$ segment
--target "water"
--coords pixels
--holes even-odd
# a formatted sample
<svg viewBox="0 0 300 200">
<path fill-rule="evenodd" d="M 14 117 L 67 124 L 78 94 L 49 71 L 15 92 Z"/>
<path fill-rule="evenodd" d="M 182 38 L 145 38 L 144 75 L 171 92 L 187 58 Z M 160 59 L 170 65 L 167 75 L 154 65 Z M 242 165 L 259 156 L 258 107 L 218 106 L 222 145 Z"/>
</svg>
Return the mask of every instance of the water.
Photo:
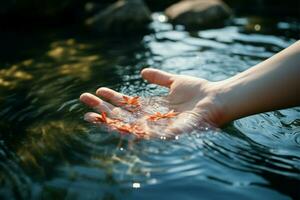
<svg viewBox="0 0 300 200">
<path fill-rule="evenodd" d="M 247 18 L 236 18 L 232 24 L 224 28 L 187 33 L 181 26 L 173 27 L 164 21 L 159 14 L 155 14 L 151 27 L 154 32 L 140 38 L 131 38 L 111 39 L 89 35 L 74 28 L 52 31 L 44 31 L 26 35 L 16 41 L 17 44 L 24 38 L 24 43 L 14 55 L 9 47 L 1 59 L 0 84 L 0 199 L 7 199 L 197 199 L 283 199 L 300 198 L 300 107 L 260 114 L 234 121 L 222 129 L 204 129 L 181 135 L 171 140 L 164 138 L 157 138 L 150 140 L 142 140 L 129 136 L 119 134 L 84 122 L 83 114 L 90 110 L 79 103 L 78 96 L 84 91 L 94 92 L 98 87 L 105 86 L 132 95 L 147 97 L 165 94 L 166 90 L 146 83 L 141 79 L 139 73 L 142 68 L 149 65 L 170 72 L 201 77 L 213 81 L 221 80 L 234 75 L 267 58 L 293 43 L 296 39 L 281 35 L 243 32 L 241 28 L 247 23 Z"/>
</svg>

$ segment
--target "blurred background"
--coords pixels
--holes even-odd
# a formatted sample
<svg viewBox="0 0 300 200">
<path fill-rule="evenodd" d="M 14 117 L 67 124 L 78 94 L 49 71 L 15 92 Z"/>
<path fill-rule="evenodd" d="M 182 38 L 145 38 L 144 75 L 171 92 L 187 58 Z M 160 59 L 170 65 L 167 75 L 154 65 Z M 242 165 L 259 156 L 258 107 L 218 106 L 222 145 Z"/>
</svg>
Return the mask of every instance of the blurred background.
<svg viewBox="0 0 300 200">
<path fill-rule="evenodd" d="M 179 5 L 171 13 L 169 8 L 180 1 L 176 0 L 130 0 L 126 1 L 106 0 L 91 1 L 85 0 L 47 0 L 43 1 L 31 0 L 8 0 L 0 2 L 1 48 L 1 54 L 4 58 L 12 57 L 16 58 L 20 51 L 24 53 L 24 50 L 34 44 L 26 46 L 26 43 L 32 34 L 47 29 L 60 29 L 67 26 L 70 28 L 76 27 L 78 31 L 96 32 L 98 34 L 132 35 L 143 34 L 141 30 L 145 30 L 151 20 L 150 14 L 154 12 L 163 12 L 170 15 L 170 19 L 177 24 L 189 25 L 191 22 L 196 30 L 218 25 L 224 25 L 225 19 L 235 16 L 242 16 L 247 17 L 248 21 L 245 27 L 245 31 L 269 33 L 280 35 L 291 36 L 299 38 L 299 31 L 300 5 L 299 1 L 288 0 L 284 1 L 276 0 L 256 0 L 252 1 L 248 0 L 241 1 L 237 0 L 225 0 L 226 6 L 225 9 L 222 1 L 210 0 L 199 0 L 200 6 L 198 11 L 203 19 L 202 23 L 195 16 L 186 18 L 183 16 L 188 12 L 192 12 L 183 5 Z M 203 14 L 212 7 L 216 8 L 215 13 L 211 14 Z M 218 9 L 214 6 L 218 4 Z"/>
</svg>

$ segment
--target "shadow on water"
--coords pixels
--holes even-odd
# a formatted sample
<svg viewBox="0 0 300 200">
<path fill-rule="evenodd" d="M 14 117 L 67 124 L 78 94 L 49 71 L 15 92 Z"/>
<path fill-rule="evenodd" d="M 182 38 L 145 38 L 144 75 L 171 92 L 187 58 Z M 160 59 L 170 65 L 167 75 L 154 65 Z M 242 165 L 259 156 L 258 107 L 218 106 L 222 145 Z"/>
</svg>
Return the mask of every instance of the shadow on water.
<svg viewBox="0 0 300 200">
<path fill-rule="evenodd" d="M 299 194 L 298 186 L 300 182 L 300 132 L 299 128 L 300 112 L 299 107 L 257 115 L 235 121 L 223 130 L 206 130 L 181 135 L 177 139 L 169 141 L 159 139 L 149 140 L 138 140 L 130 136 L 124 136 L 84 122 L 82 116 L 88 109 L 79 103 L 78 96 L 85 91 L 94 92 L 98 87 L 105 86 L 129 94 L 145 96 L 153 96 L 167 92 L 163 89 L 143 82 L 139 75 L 139 70 L 148 65 L 175 73 L 197 76 L 216 81 L 224 79 L 242 71 L 269 57 L 294 42 L 294 38 L 241 31 L 241 24 L 248 20 L 238 17 L 232 25 L 222 28 L 188 33 L 179 26 L 175 27 L 167 23 L 156 20 L 150 25 L 153 32 L 139 38 L 105 38 L 85 33 L 75 27 L 52 31 L 47 30 L 26 35 L 10 44 L 16 37 L 5 34 L 7 49 L 1 58 L 0 81 L 0 197 L 4 199 L 52 199 L 56 198 L 77 199 L 171 199 L 196 199 L 200 196 L 206 199 L 235 198 L 244 199 L 255 199 L 262 197 L 273 199 L 282 199 L 297 198 Z M 14 54 L 12 46 L 19 46 Z"/>
</svg>

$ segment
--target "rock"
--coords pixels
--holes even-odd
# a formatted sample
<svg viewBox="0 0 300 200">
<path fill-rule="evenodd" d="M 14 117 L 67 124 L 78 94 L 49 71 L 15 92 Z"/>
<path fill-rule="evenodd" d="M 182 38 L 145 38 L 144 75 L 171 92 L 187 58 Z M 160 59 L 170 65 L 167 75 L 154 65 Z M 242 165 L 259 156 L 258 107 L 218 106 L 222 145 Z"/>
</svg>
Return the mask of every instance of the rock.
<svg viewBox="0 0 300 200">
<path fill-rule="evenodd" d="M 139 33 L 141 30 L 145 30 L 146 26 L 151 20 L 151 15 L 150 11 L 146 5 L 143 0 L 120 0 L 106 8 L 87 20 L 86 19 L 86 24 L 93 29 L 99 32 L 113 34 L 135 33 Z"/>
<path fill-rule="evenodd" d="M 185 25 L 189 29 L 201 28 L 216 27 L 224 24 L 225 20 L 231 16 L 231 10 L 226 4 L 219 0 L 184 0 L 169 7 L 165 11 L 165 13 L 171 22 L 177 24 Z"/>
</svg>

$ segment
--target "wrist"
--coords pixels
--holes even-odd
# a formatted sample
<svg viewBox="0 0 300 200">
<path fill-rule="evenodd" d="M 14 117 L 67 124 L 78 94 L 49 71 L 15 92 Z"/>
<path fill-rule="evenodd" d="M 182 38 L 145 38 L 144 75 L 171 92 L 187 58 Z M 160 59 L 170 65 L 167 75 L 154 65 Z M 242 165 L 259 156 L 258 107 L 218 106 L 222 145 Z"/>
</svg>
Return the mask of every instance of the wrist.
<svg viewBox="0 0 300 200">
<path fill-rule="evenodd" d="M 217 123 L 218 126 L 222 126 L 238 118 L 236 114 L 235 109 L 237 107 L 233 106 L 238 102 L 234 102 L 239 99 L 234 95 L 236 86 L 232 80 L 231 79 L 227 79 L 227 80 L 211 83 L 213 84 L 212 89 L 214 96 L 215 101 L 214 102 L 219 111 L 219 117 Z"/>
</svg>

